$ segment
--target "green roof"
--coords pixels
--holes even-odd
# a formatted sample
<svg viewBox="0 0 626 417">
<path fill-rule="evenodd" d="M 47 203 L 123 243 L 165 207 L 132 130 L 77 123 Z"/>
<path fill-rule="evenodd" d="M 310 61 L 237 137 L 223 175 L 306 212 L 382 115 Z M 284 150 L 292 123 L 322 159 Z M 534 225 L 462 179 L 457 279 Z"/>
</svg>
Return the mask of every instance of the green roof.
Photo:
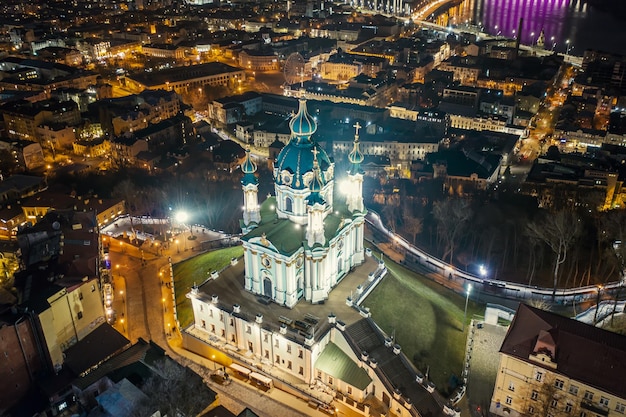
<svg viewBox="0 0 626 417">
<path fill-rule="evenodd" d="M 360 390 L 364 390 L 372 381 L 365 370 L 352 361 L 349 356 L 342 351 L 338 346 L 331 342 L 325 348 L 315 364 L 315 368 Z"/>
<path fill-rule="evenodd" d="M 275 212 L 276 202 L 276 198 L 272 196 L 267 198 L 260 206 L 261 223 L 241 238 L 246 241 L 252 238 L 259 237 L 265 234 L 267 240 L 271 242 L 281 254 L 292 255 L 302 247 L 303 243 L 306 239 L 306 226 L 301 226 L 294 223 L 287 219 L 278 219 Z M 326 245 L 337 233 L 337 231 L 343 227 L 345 219 L 352 219 L 353 216 L 347 210 L 345 202 L 335 200 L 334 205 L 335 211 L 327 216 L 324 220 L 324 226 L 326 241 Z"/>
</svg>

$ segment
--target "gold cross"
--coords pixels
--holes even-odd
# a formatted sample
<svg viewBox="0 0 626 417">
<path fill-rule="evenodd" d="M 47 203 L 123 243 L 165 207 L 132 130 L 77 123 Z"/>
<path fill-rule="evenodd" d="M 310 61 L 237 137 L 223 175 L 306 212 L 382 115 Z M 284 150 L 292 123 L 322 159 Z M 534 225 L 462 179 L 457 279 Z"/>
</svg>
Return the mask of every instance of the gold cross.
<svg viewBox="0 0 626 417">
<path fill-rule="evenodd" d="M 355 127 L 356 131 L 356 136 L 360 135 L 359 134 L 359 130 L 361 127 L 361 126 L 358 121 L 352 126 Z"/>
</svg>

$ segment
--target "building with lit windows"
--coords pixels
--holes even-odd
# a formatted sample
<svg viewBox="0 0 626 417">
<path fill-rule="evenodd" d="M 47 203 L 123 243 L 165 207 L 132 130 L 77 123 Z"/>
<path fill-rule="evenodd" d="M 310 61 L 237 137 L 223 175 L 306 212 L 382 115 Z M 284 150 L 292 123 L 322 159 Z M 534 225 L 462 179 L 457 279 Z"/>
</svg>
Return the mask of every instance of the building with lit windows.
<svg viewBox="0 0 626 417">
<path fill-rule="evenodd" d="M 145 89 L 156 90 L 160 89 L 168 91 L 175 91 L 180 94 L 199 88 L 206 86 L 214 86 L 221 85 L 229 87 L 237 87 L 240 80 L 244 81 L 246 77 L 245 70 L 234 67 L 218 62 L 211 62 L 211 63 L 180 67 L 175 67 L 160 71 L 146 72 L 130 75 L 126 77 L 126 86 L 142 91 Z"/>
<path fill-rule="evenodd" d="M 626 337 L 562 316 L 520 304 L 500 350 L 500 362 L 489 412 L 499 416 L 519 417 L 524 416 L 547 416 L 608 417 L 623 416 L 626 411 L 626 386 L 623 382 L 623 377 L 626 373 Z"/>
</svg>

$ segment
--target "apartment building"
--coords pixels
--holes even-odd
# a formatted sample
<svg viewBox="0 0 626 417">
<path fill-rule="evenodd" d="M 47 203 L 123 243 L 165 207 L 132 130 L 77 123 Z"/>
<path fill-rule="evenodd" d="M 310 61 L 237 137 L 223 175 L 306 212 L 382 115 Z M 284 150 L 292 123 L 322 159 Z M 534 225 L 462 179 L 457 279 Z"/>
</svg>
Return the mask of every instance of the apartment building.
<svg viewBox="0 0 626 417">
<path fill-rule="evenodd" d="M 500 350 L 500 362 L 489 412 L 499 416 L 543 416 L 610 417 L 623 416 L 626 411 L 626 386 L 623 382 L 623 376 L 626 372 L 626 337 L 562 316 L 520 304 Z"/>
</svg>

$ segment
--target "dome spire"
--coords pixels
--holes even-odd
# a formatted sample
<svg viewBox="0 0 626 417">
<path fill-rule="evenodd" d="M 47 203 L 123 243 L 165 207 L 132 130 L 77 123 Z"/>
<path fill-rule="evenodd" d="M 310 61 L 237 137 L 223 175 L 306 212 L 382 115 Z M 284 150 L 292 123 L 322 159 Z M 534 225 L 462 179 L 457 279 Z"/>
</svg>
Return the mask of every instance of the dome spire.
<svg viewBox="0 0 626 417">
<path fill-rule="evenodd" d="M 252 160 L 250 157 L 250 150 L 249 148 L 245 150 L 246 154 L 246 157 L 244 162 L 242 165 L 242 172 L 245 174 L 251 174 L 255 173 L 257 169 L 257 165 Z"/>
<path fill-rule="evenodd" d="M 359 146 L 359 130 L 362 126 L 358 122 L 352 127 L 355 127 L 356 133 L 355 133 L 353 149 L 348 156 L 350 164 L 349 174 L 354 175 L 362 172 L 360 165 L 364 161 L 364 156 L 361 152 Z"/>
<path fill-rule="evenodd" d="M 299 100 L 299 108 L 297 114 L 293 117 L 289 123 L 292 141 L 294 141 L 299 144 L 308 143 L 311 141 L 311 137 L 315 132 L 317 128 L 316 122 L 314 120 L 309 114 L 307 110 L 306 101 L 303 96 Z"/>
<path fill-rule="evenodd" d="M 246 151 L 246 156 L 244 161 L 241 166 L 241 169 L 244 175 L 241 181 L 243 185 L 250 184 L 257 184 L 257 179 L 254 174 L 257 169 L 257 165 L 252 160 L 250 156 L 250 151 L 249 147 Z"/>
</svg>

